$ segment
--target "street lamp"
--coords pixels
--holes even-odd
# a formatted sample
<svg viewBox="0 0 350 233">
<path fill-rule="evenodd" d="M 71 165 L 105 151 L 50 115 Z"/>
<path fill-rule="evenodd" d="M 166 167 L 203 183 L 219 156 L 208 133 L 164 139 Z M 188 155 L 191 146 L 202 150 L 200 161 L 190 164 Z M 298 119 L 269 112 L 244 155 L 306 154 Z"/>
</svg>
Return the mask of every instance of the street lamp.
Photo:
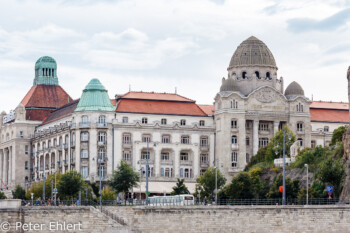
<svg viewBox="0 0 350 233">
<path fill-rule="evenodd" d="M 46 158 L 45 153 L 45 144 L 43 144 L 43 191 L 42 198 L 43 196 L 43 201 L 45 201 L 45 156 Z M 50 147 L 47 152 L 50 153 L 51 151 Z"/>
<path fill-rule="evenodd" d="M 282 205 L 286 205 L 286 193 L 285 176 L 285 162 L 286 158 L 285 147 L 286 128 L 284 128 L 283 131 L 283 194 Z M 288 133 L 288 138 L 290 141 L 291 137 Z"/>
<path fill-rule="evenodd" d="M 308 185 L 309 187 L 308 182 L 308 164 L 305 164 L 305 166 L 307 170 L 307 179 L 306 184 L 307 182 L 306 187 L 306 193 L 307 191 L 306 200 L 306 205 L 308 205 Z"/>
<path fill-rule="evenodd" d="M 98 155 L 99 169 L 99 176 L 100 182 L 98 183 L 100 183 L 99 187 L 100 199 L 100 210 L 102 213 L 102 190 L 101 192 L 102 184 L 102 180 L 104 176 L 103 177 L 101 162 L 102 164 L 102 159 L 105 163 L 108 159 L 107 157 L 102 158 L 104 157 L 102 155 Z"/>
</svg>

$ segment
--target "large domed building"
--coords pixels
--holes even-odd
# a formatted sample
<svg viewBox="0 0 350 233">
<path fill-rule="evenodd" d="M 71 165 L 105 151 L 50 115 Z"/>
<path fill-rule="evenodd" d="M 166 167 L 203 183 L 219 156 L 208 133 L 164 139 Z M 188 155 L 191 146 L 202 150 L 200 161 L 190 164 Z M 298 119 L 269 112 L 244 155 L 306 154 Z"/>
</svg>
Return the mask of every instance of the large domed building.
<svg viewBox="0 0 350 233">
<path fill-rule="evenodd" d="M 283 128 L 284 125 L 288 125 L 297 136 L 300 146 L 305 147 L 310 147 L 311 136 L 310 115 L 309 108 L 310 100 L 304 96 L 304 92 L 301 86 L 297 83 L 293 82 L 284 90 L 284 82 L 282 77 L 278 79 L 276 62 L 272 53 L 265 43 L 253 36 L 251 36 L 239 45 L 233 55 L 227 69 L 228 73 L 227 78 L 223 78 L 219 93 L 215 96 L 215 119 L 217 143 L 216 154 L 218 157 L 218 161 L 223 167 L 223 172 L 228 176 L 244 169 L 251 157 L 257 153 L 258 149 L 267 145 L 270 139 L 278 130 Z"/>
<path fill-rule="evenodd" d="M 110 98 L 106 89 L 98 79 L 92 79 L 82 91 L 81 99 L 73 100 L 59 84 L 56 61 L 51 57 L 45 56 L 38 59 L 34 67 L 35 74 L 33 85 L 18 106 L 7 114 L 2 111 L 0 121 L 0 185 L 4 189 L 14 189 L 18 184 L 28 189 L 31 183 L 41 181 L 44 176 L 57 172 L 64 173 L 71 170 L 79 171 L 86 182 L 107 181 L 123 159 L 145 177 L 148 163 L 149 193 L 156 194 L 170 193 L 176 184 L 177 178 L 185 178 L 186 185 L 192 194 L 196 188 L 196 179 L 215 163 L 228 179 L 241 171 L 260 148 L 266 146 L 277 131 L 287 124 L 297 137 L 300 147 L 314 147 L 318 145 L 327 145 L 331 138 L 333 130 L 349 122 L 348 105 L 343 103 L 313 102 L 306 98 L 302 86 L 292 81 L 284 90 L 284 80 L 277 75 L 278 68 L 274 56 L 265 43 L 253 36 L 241 43 L 233 54 L 227 69 L 227 77 L 221 79 L 221 86 L 216 95 L 214 105 L 199 105 L 193 100 L 174 93 L 137 92 L 133 91 Z M 145 183 L 143 178 L 138 196 L 145 197 Z"/>
</svg>

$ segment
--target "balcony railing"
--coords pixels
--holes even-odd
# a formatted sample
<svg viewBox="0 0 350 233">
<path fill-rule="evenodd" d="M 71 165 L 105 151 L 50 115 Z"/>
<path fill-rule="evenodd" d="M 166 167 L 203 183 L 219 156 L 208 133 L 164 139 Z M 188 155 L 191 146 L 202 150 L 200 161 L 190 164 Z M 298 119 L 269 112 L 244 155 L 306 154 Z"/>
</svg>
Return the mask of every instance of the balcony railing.
<svg viewBox="0 0 350 233">
<path fill-rule="evenodd" d="M 173 165 L 173 161 L 171 160 L 162 160 L 161 159 L 160 164 L 165 165 Z"/>
<path fill-rule="evenodd" d="M 232 144 L 231 146 L 233 150 L 238 150 L 239 148 L 238 144 Z"/>
<path fill-rule="evenodd" d="M 207 144 L 201 144 L 200 147 L 201 150 L 209 150 L 209 145 Z"/>
<path fill-rule="evenodd" d="M 209 165 L 209 161 L 201 161 L 200 165 L 203 167 L 208 167 Z"/>
<path fill-rule="evenodd" d="M 187 165 L 191 166 L 192 165 L 192 161 L 188 160 L 180 160 L 180 165 Z"/>
<path fill-rule="evenodd" d="M 106 145 L 106 141 L 99 141 L 97 142 L 98 146 L 105 146 Z"/>
<path fill-rule="evenodd" d="M 97 128 L 108 128 L 108 123 L 104 122 L 97 122 L 96 125 Z"/>
<path fill-rule="evenodd" d="M 90 122 L 79 122 L 79 127 L 82 128 L 90 128 Z"/>
</svg>

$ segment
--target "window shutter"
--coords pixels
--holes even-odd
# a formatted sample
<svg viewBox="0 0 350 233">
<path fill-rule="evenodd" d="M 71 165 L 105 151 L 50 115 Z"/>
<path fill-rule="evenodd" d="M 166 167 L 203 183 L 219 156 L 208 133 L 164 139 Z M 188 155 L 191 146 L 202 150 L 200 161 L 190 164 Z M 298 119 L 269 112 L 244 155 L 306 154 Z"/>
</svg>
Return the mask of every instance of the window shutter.
<svg viewBox="0 0 350 233">
<path fill-rule="evenodd" d="M 181 168 L 180 171 L 180 177 L 183 177 L 184 176 L 183 172 L 183 168 Z"/>
<path fill-rule="evenodd" d="M 161 176 L 164 176 L 164 168 L 161 168 Z"/>
</svg>

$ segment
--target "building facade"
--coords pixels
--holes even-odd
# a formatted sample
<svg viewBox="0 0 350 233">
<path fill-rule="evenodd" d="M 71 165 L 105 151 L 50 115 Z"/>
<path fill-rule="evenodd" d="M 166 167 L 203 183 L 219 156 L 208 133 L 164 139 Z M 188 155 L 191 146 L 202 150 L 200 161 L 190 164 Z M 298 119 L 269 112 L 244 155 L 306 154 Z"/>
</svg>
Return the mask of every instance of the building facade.
<svg viewBox="0 0 350 233">
<path fill-rule="evenodd" d="M 195 101 L 174 93 L 130 92 L 110 98 L 105 88 L 98 79 L 92 79 L 84 89 L 80 99 L 74 100 L 58 85 L 57 66 L 55 60 L 49 57 L 40 57 L 35 66 L 35 75 L 33 86 L 16 109 L 9 114 L 1 113 L 0 176 L 2 187 L 14 188 L 17 183 L 25 187 L 32 182 L 40 181 L 43 177 L 56 172 L 64 173 L 69 170 L 79 171 L 87 182 L 106 181 L 123 159 L 145 177 L 147 159 L 149 163 L 149 189 L 151 193 L 170 193 L 178 178 L 184 178 L 191 192 L 195 191 L 195 180 L 211 166 L 217 166 L 229 179 L 244 168 L 251 158 L 260 148 L 265 146 L 277 131 L 288 125 L 296 135 L 301 147 L 312 147 L 318 145 L 326 145 L 326 139 L 322 143 L 320 139 L 319 128 L 323 128 L 323 137 L 327 138 L 337 126 L 347 124 L 349 119 L 347 114 L 347 121 L 339 121 L 333 117 L 332 112 L 336 106 L 332 103 L 326 108 L 318 102 L 313 102 L 306 98 L 302 87 L 294 81 L 285 90 L 283 77 L 277 78 L 277 66 L 271 51 L 263 42 L 252 36 L 241 43 L 233 55 L 229 65 L 227 79 L 223 78 L 221 87 L 214 99 L 214 105 L 198 105 Z M 140 186 L 134 192 L 145 192 L 144 178 Z M 324 133 L 328 125 L 328 133 Z M 349 112 L 343 111 L 345 115 Z"/>
</svg>

